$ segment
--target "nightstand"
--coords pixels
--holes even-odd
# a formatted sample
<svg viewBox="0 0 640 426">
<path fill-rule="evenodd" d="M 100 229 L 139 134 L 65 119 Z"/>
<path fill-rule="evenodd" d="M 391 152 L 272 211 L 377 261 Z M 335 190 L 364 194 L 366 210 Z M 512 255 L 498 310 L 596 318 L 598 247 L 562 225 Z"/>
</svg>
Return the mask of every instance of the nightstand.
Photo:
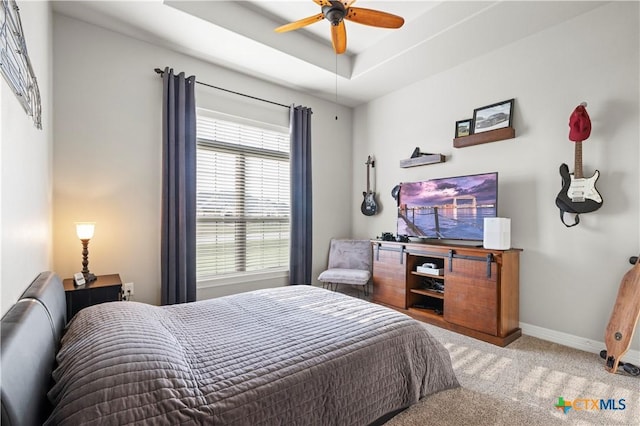
<svg viewBox="0 0 640 426">
<path fill-rule="evenodd" d="M 121 296 L 122 282 L 119 274 L 113 274 L 109 275 L 104 275 L 96 276 L 96 280 L 90 283 L 75 287 L 73 278 L 64 279 L 63 283 L 65 291 L 67 308 L 67 322 L 69 322 L 77 312 L 86 307 L 101 303 L 121 300 Z"/>
</svg>

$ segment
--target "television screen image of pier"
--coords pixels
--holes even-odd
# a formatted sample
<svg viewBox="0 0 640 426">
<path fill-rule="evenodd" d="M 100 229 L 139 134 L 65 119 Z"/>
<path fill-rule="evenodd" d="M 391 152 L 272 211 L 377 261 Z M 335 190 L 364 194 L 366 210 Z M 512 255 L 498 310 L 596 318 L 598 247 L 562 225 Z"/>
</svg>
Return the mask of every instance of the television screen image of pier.
<svg viewBox="0 0 640 426">
<path fill-rule="evenodd" d="M 400 204 L 398 209 L 397 226 L 397 234 L 429 238 L 475 240 L 483 240 L 483 233 L 484 217 L 497 217 L 497 173 L 438 179 L 411 183 L 402 183 L 400 191 Z"/>
</svg>

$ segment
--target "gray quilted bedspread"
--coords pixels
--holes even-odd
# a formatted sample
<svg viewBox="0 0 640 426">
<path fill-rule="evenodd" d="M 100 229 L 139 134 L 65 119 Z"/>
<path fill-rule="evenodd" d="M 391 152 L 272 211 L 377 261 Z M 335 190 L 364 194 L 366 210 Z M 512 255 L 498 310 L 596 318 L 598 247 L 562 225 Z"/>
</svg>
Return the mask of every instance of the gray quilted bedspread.
<svg viewBox="0 0 640 426">
<path fill-rule="evenodd" d="M 48 395 L 56 407 L 47 423 L 70 425 L 100 424 L 105 425 L 143 424 L 162 425 L 195 424 L 244 425 L 368 425 L 390 412 L 407 407 L 425 396 L 458 385 L 447 350 L 416 321 L 398 312 L 358 299 L 310 286 L 290 286 L 251 292 L 187 304 L 159 307 L 133 302 L 113 302 L 86 308 L 75 316 L 63 338 L 54 377 L 56 383 Z"/>
</svg>

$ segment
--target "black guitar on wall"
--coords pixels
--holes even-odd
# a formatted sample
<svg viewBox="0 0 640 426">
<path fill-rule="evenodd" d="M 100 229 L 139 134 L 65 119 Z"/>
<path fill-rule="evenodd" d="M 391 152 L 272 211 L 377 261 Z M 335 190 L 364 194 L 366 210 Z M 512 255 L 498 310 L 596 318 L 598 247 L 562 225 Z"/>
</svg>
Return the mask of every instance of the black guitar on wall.
<svg viewBox="0 0 640 426">
<path fill-rule="evenodd" d="M 370 190 L 370 166 L 374 168 L 374 162 L 369 155 L 366 163 L 367 167 L 367 188 L 366 192 L 363 192 L 364 199 L 361 205 L 361 211 L 364 215 L 369 216 L 375 215 L 378 207 L 375 198 L 375 193 Z"/>
<path fill-rule="evenodd" d="M 595 185 L 600 173 L 597 169 L 592 177 L 586 178 L 583 175 L 582 162 L 582 141 L 575 141 L 575 164 L 574 173 L 570 173 L 567 165 L 563 163 L 560 167 L 559 171 L 562 178 L 562 188 L 556 198 L 556 204 L 560 209 L 561 219 L 567 228 L 579 224 L 579 217 L 576 216 L 575 223 L 571 225 L 567 225 L 564 221 L 563 214 L 566 212 L 579 214 L 592 212 L 600 208 L 604 202 Z"/>
<path fill-rule="evenodd" d="M 590 136 L 591 130 L 591 121 L 586 109 L 587 103 L 583 102 L 574 109 L 569 119 L 569 140 L 575 142 L 575 163 L 574 174 L 570 173 L 567 164 L 561 164 L 559 171 L 562 178 L 562 188 L 556 198 L 556 204 L 560 211 L 560 217 L 563 224 L 567 227 L 575 226 L 580 223 L 579 214 L 593 212 L 601 207 L 603 200 L 595 186 L 597 180 L 599 176 L 599 171 L 595 171 L 594 175 L 589 178 L 583 177 L 582 160 L 582 142 Z M 574 224 L 567 224 L 564 219 L 564 212 L 574 213 Z"/>
</svg>

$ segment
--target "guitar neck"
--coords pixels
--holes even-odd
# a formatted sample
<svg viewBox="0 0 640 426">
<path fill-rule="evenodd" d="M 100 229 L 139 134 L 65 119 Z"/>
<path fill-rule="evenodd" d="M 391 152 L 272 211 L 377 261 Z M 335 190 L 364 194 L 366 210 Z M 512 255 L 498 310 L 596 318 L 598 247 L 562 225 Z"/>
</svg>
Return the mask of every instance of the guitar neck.
<svg viewBox="0 0 640 426">
<path fill-rule="evenodd" d="M 367 185 L 366 190 L 367 194 L 371 192 L 370 189 L 370 167 L 372 164 L 372 160 L 371 156 L 368 156 L 367 162 L 365 163 L 367 166 Z"/>
<path fill-rule="evenodd" d="M 582 162 L 582 141 L 575 141 L 574 164 L 574 176 L 576 179 L 580 179 L 584 177 L 583 175 Z"/>
</svg>

